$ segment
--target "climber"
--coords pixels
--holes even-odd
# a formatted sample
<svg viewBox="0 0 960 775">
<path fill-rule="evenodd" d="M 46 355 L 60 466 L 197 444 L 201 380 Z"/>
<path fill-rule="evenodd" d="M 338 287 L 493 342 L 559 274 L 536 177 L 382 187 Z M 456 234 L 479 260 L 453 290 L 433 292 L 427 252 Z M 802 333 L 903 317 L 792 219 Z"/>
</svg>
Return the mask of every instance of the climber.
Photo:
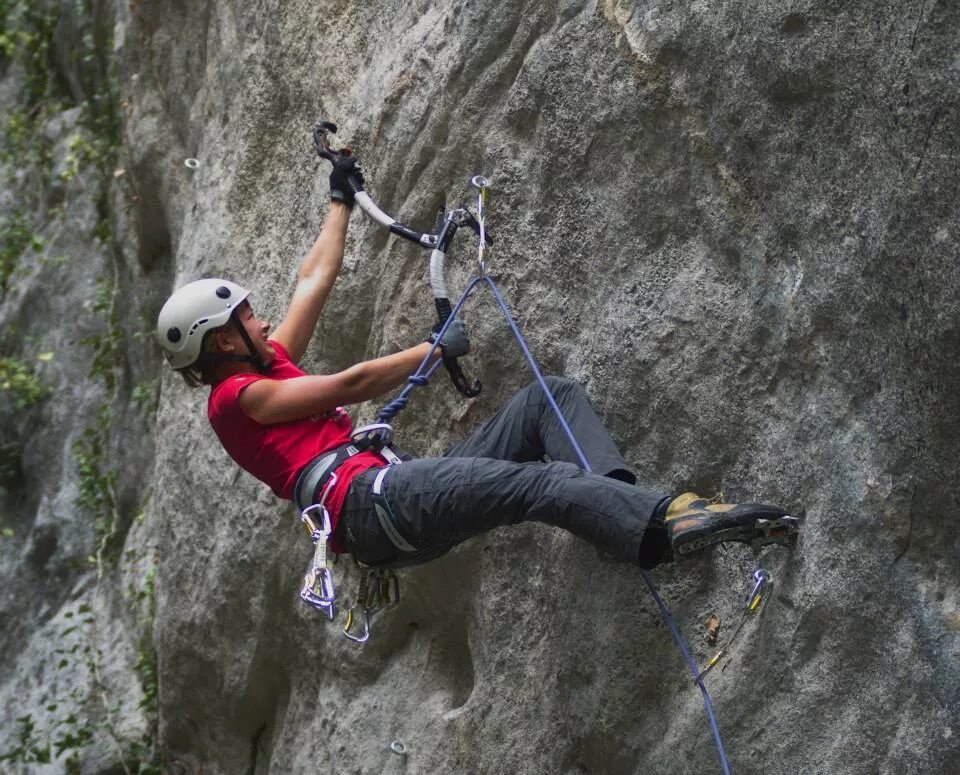
<svg viewBox="0 0 960 775">
<path fill-rule="evenodd" d="M 506 524 L 535 520 L 566 529 L 608 553 L 647 569 L 719 542 L 781 543 L 796 530 L 796 520 L 780 508 L 757 504 L 715 504 L 691 493 L 674 496 L 640 487 L 579 385 L 567 379 L 550 378 L 549 387 L 595 473 L 584 471 L 537 383 L 520 391 L 491 419 L 441 457 L 398 460 L 391 449 L 352 443 L 353 424 L 343 406 L 377 398 L 401 385 L 434 348 L 446 359 L 464 355 L 471 349 L 464 322 L 455 319 L 438 340 L 436 329 L 424 342 L 396 353 L 362 362 L 334 374 L 308 375 L 298 367 L 341 266 L 354 193 L 349 179 L 363 180 L 354 156 L 337 159 L 330 177 L 331 202 L 319 236 L 299 267 L 295 289 L 282 322 L 270 336 L 270 325 L 256 316 L 247 289 L 225 279 L 201 279 L 181 287 L 165 303 L 158 317 L 157 336 L 168 360 L 190 386 L 209 385 L 208 418 L 225 449 L 240 466 L 271 487 L 277 496 L 294 501 L 301 510 L 322 502 L 330 519 L 329 548 L 372 566 L 408 565 L 432 559 L 472 536 Z"/>
</svg>

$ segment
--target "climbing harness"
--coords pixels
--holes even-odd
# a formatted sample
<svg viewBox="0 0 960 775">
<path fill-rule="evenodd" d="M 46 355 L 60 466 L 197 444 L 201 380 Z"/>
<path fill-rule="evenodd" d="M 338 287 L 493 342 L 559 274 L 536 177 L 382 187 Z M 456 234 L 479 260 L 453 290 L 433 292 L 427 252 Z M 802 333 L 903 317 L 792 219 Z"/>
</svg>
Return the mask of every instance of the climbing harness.
<svg viewBox="0 0 960 775">
<path fill-rule="evenodd" d="M 440 366 L 440 362 L 430 363 L 439 341 L 479 284 L 486 284 L 502 312 L 505 320 L 584 470 L 592 471 L 588 461 L 548 386 L 542 373 L 497 286 L 486 272 L 485 248 L 493 244 L 485 225 L 485 208 L 489 181 L 479 174 L 469 181 L 478 192 L 476 217 L 465 206 L 440 215 L 437 234 L 424 234 L 400 223 L 381 210 L 366 193 L 358 180 L 353 179 L 355 201 L 369 217 L 395 234 L 432 251 L 430 263 L 430 279 L 439 321 L 439 329 L 430 350 L 398 396 L 383 407 L 377 415 L 377 424 L 391 430 L 388 422 L 406 406 L 413 390 L 426 384 Z M 704 677 L 730 647 L 748 617 L 758 612 L 772 583 L 768 573 L 761 569 L 754 574 L 754 588 L 747 602 L 744 618 L 719 654 L 701 671 L 647 571 L 640 568 L 640 573 L 657 607 L 701 694 L 722 771 L 726 775 L 730 775 L 730 769 L 711 698 L 703 681 Z M 367 568 L 361 578 L 360 593 L 356 604 L 349 610 L 345 635 L 358 642 L 365 642 L 370 637 L 370 616 L 379 609 L 396 604 L 399 600 L 399 587 L 395 574 L 382 568 Z M 456 303 L 451 306 L 443 275 L 445 254 L 457 229 L 465 225 L 471 227 L 478 236 L 478 272 L 468 283 Z M 338 154 L 349 155 L 349 148 L 334 152 L 329 143 L 327 132 L 336 133 L 336 124 L 321 121 L 312 128 L 318 155 L 333 162 Z M 480 392 L 480 382 L 469 385 L 455 359 L 444 359 L 443 363 L 459 391 L 468 397 Z M 389 504 L 385 504 L 385 516 L 389 518 Z M 380 521 L 388 535 L 387 522 Z M 380 472 L 386 477 L 387 467 Z"/>
<path fill-rule="evenodd" d="M 363 451 L 372 450 L 381 455 L 389 464 L 379 472 L 383 475 L 391 466 L 401 462 L 401 457 L 391 445 L 393 437 L 392 427 L 385 423 L 374 423 L 355 430 L 349 443 L 322 454 L 306 465 L 300 474 L 294 488 L 294 501 L 300 510 L 300 516 L 314 544 L 314 551 L 300 593 L 302 600 L 323 613 L 332 621 L 336 615 L 336 600 L 334 579 L 327 560 L 327 541 L 332 533 L 329 513 L 325 505 L 327 496 L 337 480 L 336 470 L 342 463 Z M 358 604 L 363 604 L 364 634 L 358 637 L 353 632 L 354 608 L 349 609 L 344 634 L 350 639 L 365 643 L 369 636 L 369 616 L 387 604 L 368 605 L 362 602 L 368 599 L 362 577 Z M 390 597 L 392 607 L 399 601 L 399 586 L 394 574 L 393 585 L 396 593 Z"/>
</svg>

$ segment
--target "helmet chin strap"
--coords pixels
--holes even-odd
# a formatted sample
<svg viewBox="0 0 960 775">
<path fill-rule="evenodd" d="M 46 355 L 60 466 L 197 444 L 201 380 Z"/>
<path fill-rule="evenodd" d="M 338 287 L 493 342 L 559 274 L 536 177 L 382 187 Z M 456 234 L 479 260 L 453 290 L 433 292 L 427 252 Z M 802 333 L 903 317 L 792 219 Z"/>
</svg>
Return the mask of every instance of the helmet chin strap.
<svg viewBox="0 0 960 775">
<path fill-rule="evenodd" d="M 249 354 L 246 358 L 258 371 L 265 372 L 269 370 L 271 364 L 263 360 L 259 354 L 247 331 L 235 313 L 231 315 L 231 319 L 238 330 L 248 349 Z"/>
<path fill-rule="evenodd" d="M 248 350 L 249 355 L 242 355 L 227 353 L 209 353 L 207 357 L 216 362 L 242 362 L 252 364 L 257 371 L 266 372 L 270 370 L 271 363 L 265 361 L 259 354 L 253 343 L 251 338 L 243 325 L 234 313 L 230 319 L 238 330 Z"/>
</svg>

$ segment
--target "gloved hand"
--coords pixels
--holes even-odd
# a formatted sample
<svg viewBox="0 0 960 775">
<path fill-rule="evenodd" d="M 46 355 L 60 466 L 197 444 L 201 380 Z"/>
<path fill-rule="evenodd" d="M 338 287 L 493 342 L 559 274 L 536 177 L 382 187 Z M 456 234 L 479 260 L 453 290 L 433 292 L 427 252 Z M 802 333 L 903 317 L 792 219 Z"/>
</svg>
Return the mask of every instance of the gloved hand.
<svg viewBox="0 0 960 775">
<path fill-rule="evenodd" d="M 354 201 L 354 188 L 350 181 L 351 178 L 362 186 L 364 181 L 359 161 L 355 156 L 337 155 L 333 161 L 333 168 L 329 180 L 330 184 L 331 200 L 341 202 L 352 208 Z"/>
<path fill-rule="evenodd" d="M 465 325 L 461 319 L 455 318 L 450 324 L 443 336 L 439 341 L 439 345 L 444 358 L 456 358 L 468 353 L 470 349 L 470 344 Z M 428 339 L 432 344 L 438 341 L 438 334 L 442 326 L 440 322 L 434 326 Z"/>
</svg>

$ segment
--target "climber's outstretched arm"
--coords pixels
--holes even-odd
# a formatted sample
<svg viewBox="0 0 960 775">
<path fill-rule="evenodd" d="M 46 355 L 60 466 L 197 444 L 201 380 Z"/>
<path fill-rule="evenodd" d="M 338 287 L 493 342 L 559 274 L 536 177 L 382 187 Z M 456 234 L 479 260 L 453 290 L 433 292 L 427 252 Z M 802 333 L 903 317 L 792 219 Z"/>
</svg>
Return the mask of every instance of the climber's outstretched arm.
<svg viewBox="0 0 960 775">
<path fill-rule="evenodd" d="M 299 362 L 304 354 L 323 308 L 340 270 L 343 260 L 346 234 L 351 208 L 342 202 L 332 201 L 319 236 L 299 267 L 297 283 L 289 305 L 282 321 L 272 336 L 283 345 L 294 362 Z"/>
<path fill-rule="evenodd" d="M 330 375 L 310 375 L 282 380 L 262 379 L 245 386 L 238 401 L 245 414 L 263 425 L 300 420 L 332 410 L 339 406 L 353 404 L 377 398 L 403 384 L 407 377 L 427 355 L 430 349 L 430 343 L 424 343 L 403 351 L 379 358 L 359 363 L 343 371 Z"/>
</svg>

